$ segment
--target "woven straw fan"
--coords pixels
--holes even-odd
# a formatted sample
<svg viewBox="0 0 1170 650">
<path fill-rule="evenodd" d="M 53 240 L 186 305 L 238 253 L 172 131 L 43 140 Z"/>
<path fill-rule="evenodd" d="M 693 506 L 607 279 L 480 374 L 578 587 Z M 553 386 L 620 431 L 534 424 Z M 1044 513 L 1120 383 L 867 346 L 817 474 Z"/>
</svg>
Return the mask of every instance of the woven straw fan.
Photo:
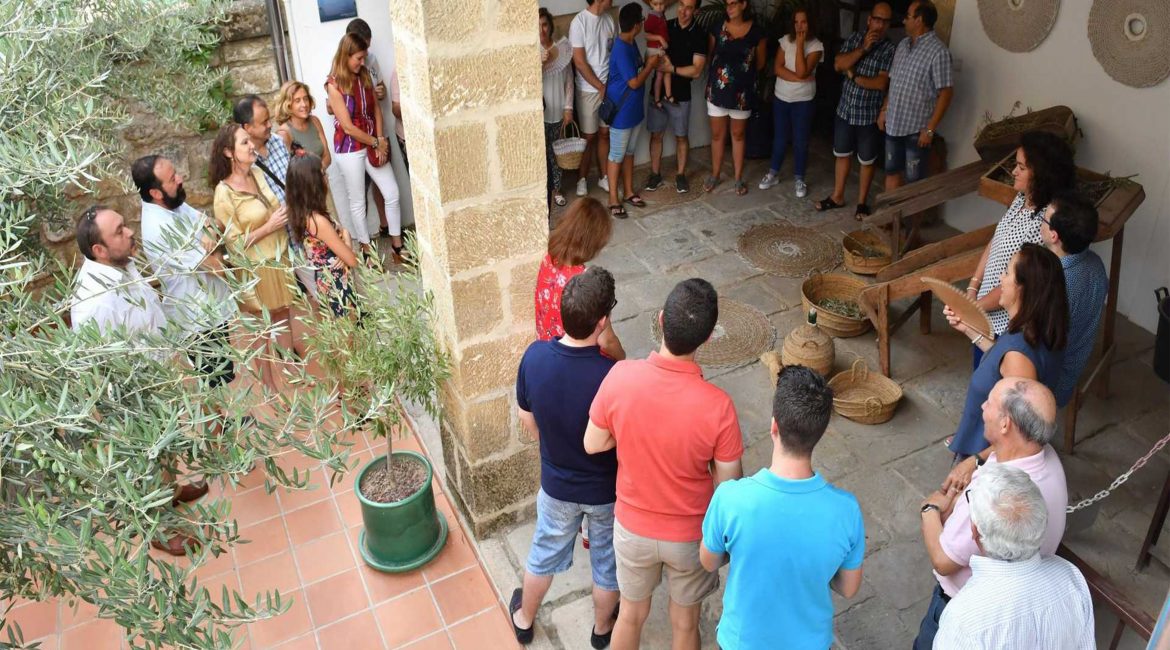
<svg viewBox="0 0 1170 650">
<path fill-rule="evenodd" d="M 921 277 L 922 282 L 927 285 L 942 302 L 951 308 L 965 325 L 991 342 L 995 340 L 988 315 L 978 304 L 964 293 L 951 284 L 939 279 L 928 277 Z"/>
</svg>

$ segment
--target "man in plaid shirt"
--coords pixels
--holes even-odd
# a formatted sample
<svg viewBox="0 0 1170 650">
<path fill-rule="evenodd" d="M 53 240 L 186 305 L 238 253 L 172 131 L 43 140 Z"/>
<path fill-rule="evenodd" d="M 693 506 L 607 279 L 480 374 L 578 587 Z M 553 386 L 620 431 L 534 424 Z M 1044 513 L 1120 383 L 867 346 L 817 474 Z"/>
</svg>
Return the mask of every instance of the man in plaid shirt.
<svg viewBox="0 0 1170 650">
<path fill-rule="evenodd" d="M 951 57 L 949 51 L 933 30 L 938 16 L 937 8 L 928 0 L 917 0 L 910 5 L 904 24 L 908 36 L 897 46 L 891 70 L 889 91 L 878 118 L 878 126 L 886 132 L 885 149 L 886 190 L 894 189 L 906 182 L 914 182 L 926 176 L 927 158 L 935 132 L 952 100 L 953 92 Z"/>
<path fill-rule="evenodd" d="M 877 2 L 869 15 L 866 32 L 856 32 L 847 39 L 834 60 L 834 69 L 846 76 L 834 122 L 833 152 L 836 157 L 834 192 L 827 198 L 817 202 L 814 206 L 819 212 L 843 207 L 845 186 L 851 168 L 851 158 L 855 152 L 861 166 L 859 191 L 855 216 L 859 220 L 870 213 L 867 202 L 870 186 L 876 171 L 874 166 L 880 150 L 881 136 L 876 124 L 884 93 L 889 83 L 889 73 L 895 50 L 893 43 L 886 38 L 892 15 L 892 8 L 887 2 Z"/>
</svg>

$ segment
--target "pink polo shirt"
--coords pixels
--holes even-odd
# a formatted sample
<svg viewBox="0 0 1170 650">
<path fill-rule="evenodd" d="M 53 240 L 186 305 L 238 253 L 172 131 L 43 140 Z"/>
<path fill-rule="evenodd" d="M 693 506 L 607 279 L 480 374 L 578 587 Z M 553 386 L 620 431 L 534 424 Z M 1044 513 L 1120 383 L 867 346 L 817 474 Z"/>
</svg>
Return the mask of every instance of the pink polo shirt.
<svg viewBox="0 0 1170 650">
<path fill-rule="evenodd" d="M 686 542 L 701 540 L 703 519 L 714 490 L 709 465 L 712 459 L 730 463 L 741 458 L 744 446 L 733 402 L 724 391 L 705 380 L 697 363 L 673 360 L 652 352 L 647 360 L 618 361 L 603 382 L 591 406 L 589 417 L 596 426 L 609 431 L 616 441 L 618 467 L 615 516 L 627 530 L 639 535 L 663 541 Z"/>
<path fill-rule="evenodd" d="M 1061 541 L 1065 527 L 1066 509 L 1068 503 L 1067 484 L 1062 464 L 1055 450 L 1049 444 L 1039 453 L 1003 463 L 1016 468 L 1028 474 L 1040 490 L 1048 510 L 1048 524 L 1041 548 L 1041 555 L 1053 556 Z M 971 556 L 981 554 L 972 536 L 969 506 L 967 499 L 960 495 L 956 500 L 952 513 L 945 523 L 940 538 L 941 549 L 954 562 L 963 567 L 949 576 L 935 575 L 947 595 L 953 597 L 957 595 L 972 574 L 969 565 Z M 978 489 L 979 470 L 976 470 L 968 489 Z M 987 462 L 992 463 L 998 462 L 993 451 Z"/>
</svg>

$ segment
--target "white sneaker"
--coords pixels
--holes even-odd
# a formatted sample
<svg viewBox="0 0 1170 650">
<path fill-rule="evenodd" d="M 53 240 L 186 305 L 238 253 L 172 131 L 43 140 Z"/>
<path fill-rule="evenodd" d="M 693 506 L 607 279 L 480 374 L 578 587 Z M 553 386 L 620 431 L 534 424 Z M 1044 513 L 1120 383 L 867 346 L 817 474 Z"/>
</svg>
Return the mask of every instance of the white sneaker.
<svg viewBox="0 0 1170 650">
<path fill-rule="evenodd" d="M 601 176 L 598 181 L 598 187 L 604 191 L 608 193 L 610 188 L 607 176 Z"/>
<path fill-rule="evenodd" d="M 777 173 L 769 171 L 760 182 L 758 186 L 760 190 L 766 190 L 777 185 L 779 182 L 779 177 Z"/>
<path fill-rule="evenodd" d="M 584 177 L 578 180 L 576 187 L 576 196 L 581 197 L 586 196 L 588 190 L 587 185 L 587 181 Z"/>
<path fill-rule="evenodd" d="M 808 190 L 806 183 L 800 179 L 795 180 L 795 196 L 798 198 L 804 198 L 807 196 Z"/>
</svg>

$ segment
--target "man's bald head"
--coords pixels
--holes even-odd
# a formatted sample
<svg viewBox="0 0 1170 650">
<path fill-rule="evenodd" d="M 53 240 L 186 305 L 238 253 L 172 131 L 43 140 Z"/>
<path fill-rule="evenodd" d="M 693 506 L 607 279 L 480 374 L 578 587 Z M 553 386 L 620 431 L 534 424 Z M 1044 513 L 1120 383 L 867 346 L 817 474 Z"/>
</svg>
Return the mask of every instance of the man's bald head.
<svg viewBox="0 0 1170 650">
<path fill-rule="evenodd" d="M 1000 415 L 1009 419 L 1014 426 L 1024 438 L 1041 445 L 1047 444 L 1055 434 L 1056 426 L 1055 420 L 1057 408 L 1054 395 L 1046 386 L 1034 380 L 1017 377 L 1006 377 L 997 382 L 988 400 L 997 403 Z"/>
</svg>

